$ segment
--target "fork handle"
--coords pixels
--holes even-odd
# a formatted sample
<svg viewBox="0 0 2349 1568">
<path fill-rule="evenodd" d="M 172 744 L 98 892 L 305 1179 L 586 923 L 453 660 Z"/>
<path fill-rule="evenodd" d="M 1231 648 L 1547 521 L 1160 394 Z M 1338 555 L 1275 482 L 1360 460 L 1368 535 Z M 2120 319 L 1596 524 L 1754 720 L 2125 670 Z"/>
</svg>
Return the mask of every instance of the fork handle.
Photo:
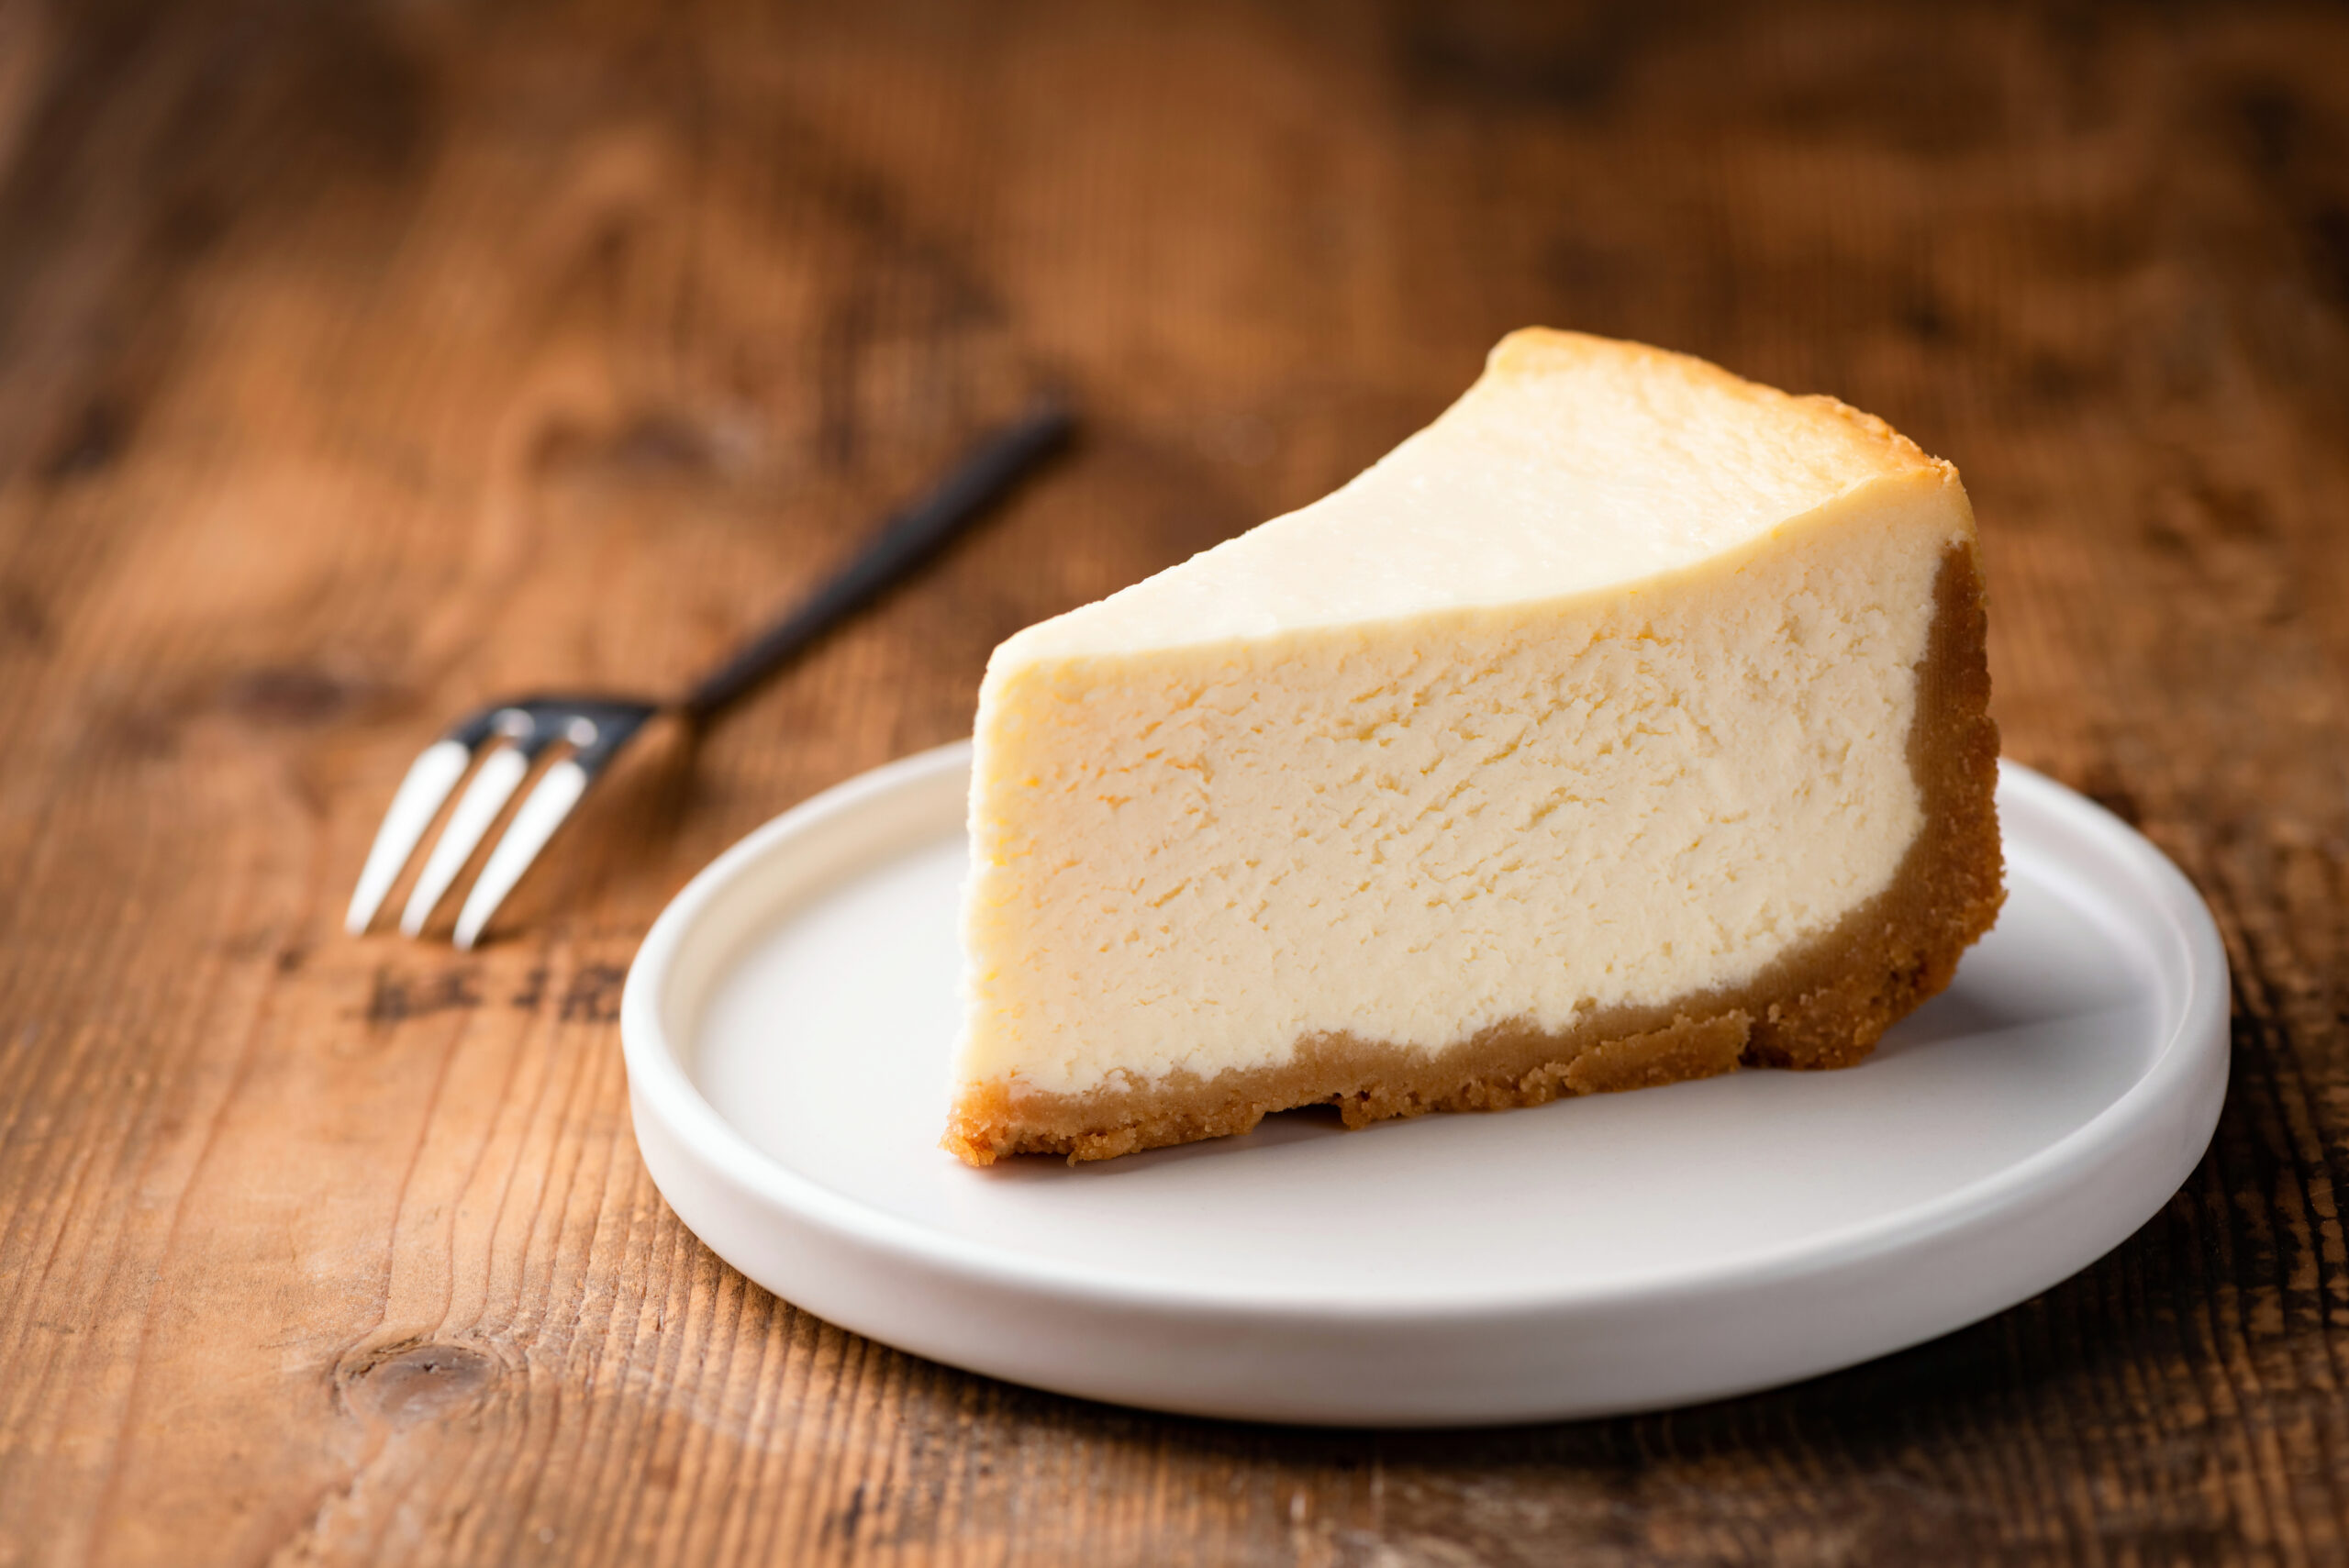
<svg viewBox="0 0 2349 1568">
<path fill-rule="evenodd" d="M 933 550 L 984 512 L 1028 471 L 1063 442 L 1074 423 L 1067 410 L 1055 403 L 1042 406 L 978 447 L 926 495 L 893 516 L 853 560 L 802 603 L 698 683 L 677 706 L 696 724 L 710 718 L 751 691 L 815 639 L 914 568 Z"/>
</svg>

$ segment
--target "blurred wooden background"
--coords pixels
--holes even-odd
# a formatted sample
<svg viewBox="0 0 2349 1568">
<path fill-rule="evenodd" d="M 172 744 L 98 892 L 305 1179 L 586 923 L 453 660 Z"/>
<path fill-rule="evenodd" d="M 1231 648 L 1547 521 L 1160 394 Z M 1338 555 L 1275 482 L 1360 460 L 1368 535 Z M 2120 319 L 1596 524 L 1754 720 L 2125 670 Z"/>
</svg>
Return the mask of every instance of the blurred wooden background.
<svg viewBox="0 0 2349 1568">
<path fill-rule="evenodd" d="M 2349 1279 L 2334 1176 L 2349 1151 L 2349 12 L 2272 5 L 1296 6 L 472 4 L 470 0 L 0 1 L 0 1564 L 249 1562 L 1961 1563 L 2349 1561 Z M 613 1017 L 624 965 L 662 901 L 725 844 L 819 786 L 964 731 L 986 650 L 1016 627 L 1127 583 L 1339 483 L 1456 395 L 1502 330 L 1534 321 L 1649 339 L 1876 411 L 1963 468 L 1987 533 L 1998 710 L 2009 749 L 2137 821 L 2209 894 L 2238 970 L 2233 1091 L 2211 1156 L 2157 1219 L 2087 1273 L 1997 1319 L 1902 1355 L 1776 1394 L 1644 1418 L 1464 1435 L 1295 1432 L 1131 1414 L 988 1383 L 862 1342 L 747 1286 L 677 1227 L 631 1145 Z M 588 809 L 480 954 L 338 933 L 340 906 L 395 781 L 436 726 L 476 700 L 541 682 L 659 687 L 685 676 L 790 595 L 965 436 L 1044 383 L 1072 389 L 1090 424 L 1059 473 L 683 760 L 652 751 Z"/>
</svg>

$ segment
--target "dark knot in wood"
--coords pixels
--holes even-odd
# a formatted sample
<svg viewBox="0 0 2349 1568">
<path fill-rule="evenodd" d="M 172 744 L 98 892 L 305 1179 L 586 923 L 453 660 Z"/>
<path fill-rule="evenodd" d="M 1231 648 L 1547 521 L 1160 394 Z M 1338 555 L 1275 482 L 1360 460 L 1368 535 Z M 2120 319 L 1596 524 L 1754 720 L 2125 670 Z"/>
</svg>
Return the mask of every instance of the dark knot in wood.
<svg viewBox="0 0 2349 1568">
<path fill-rule="evenodd" d="M 429 1342 L 412 1342 L 356 1353 L 338 1367 L 337 1379 L 344 1402 L 352 1409 L 393 1423 L 406 1423 L 443 1417 L 475 1403 L 496 1380 L 499 1365 L 491 1356 L 462 1345 Z"/>
</svg>

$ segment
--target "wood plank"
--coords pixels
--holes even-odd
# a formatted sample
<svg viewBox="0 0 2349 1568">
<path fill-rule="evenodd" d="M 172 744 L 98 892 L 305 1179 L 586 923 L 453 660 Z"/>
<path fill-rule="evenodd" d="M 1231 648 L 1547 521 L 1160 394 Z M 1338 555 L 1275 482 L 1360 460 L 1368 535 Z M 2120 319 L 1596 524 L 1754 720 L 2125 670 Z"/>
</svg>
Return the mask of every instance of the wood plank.
<svg viewBox="0 0 2349 1568">
<path fill-rule="evenodd" d="M 1716 8 L 861 6 L 844 12 L 589 3 L 528 8 L 0 3 L 0 1562 L 2337 1562 L 2349 1555 L 2348 1270 L 2336 1194 L 2349 1120 L 2349 20 L 2323 8 Z M 2161 1216 L 2110 1257 L 2032 1303 L 1923 1348 L 1776 1394 L 1634 1419 L 1463 1435 L 1282 1431 L 1127 1413 L 967 1377 L 848 1336 L 746 1284 L 684 1232 L 648 1184 L 629 1139 L 612 1013 L 628 957 L 662 902 L 725 844 L 816 788 L 963 731 L 992 643 L 1328 489 L 1443 406 L 1501 330 L 1533 320 L 1657 340 L 1877 411 L 1965 470 L 1991 562 L 1995 697 L 2009 748 L 2138 822 L 2210 895 L 2237 971 L 2234 1086 L 2212 1155 Z M 1076 459 L 698 748 L 654 748 L 598 796 L 479 955 L 337 931 L 348 884 L 400 769 L 446 715 L 530 684 L 677 683 L 794 592 L 964 437 L 1049 384 L 1072 388 L 1089 418 Z"/>
</svg>

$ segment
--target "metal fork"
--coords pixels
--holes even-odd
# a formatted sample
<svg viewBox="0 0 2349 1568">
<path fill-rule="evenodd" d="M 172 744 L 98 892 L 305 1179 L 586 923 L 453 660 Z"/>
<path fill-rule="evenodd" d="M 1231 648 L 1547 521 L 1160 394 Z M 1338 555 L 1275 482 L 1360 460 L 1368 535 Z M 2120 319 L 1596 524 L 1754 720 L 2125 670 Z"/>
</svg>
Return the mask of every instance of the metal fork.
<svg viewBox="0 0 2349 1568">
<path fill-rule="evenodd" d="M 928 495 L 893 516 L 844 569 L 680 697 L 667 702 L 606 694 L 536 695 L 488 705 L 454 725 L 415 761 L 399 786 L 370 851 L 345 919 L 351 934 L 362 934 L 448 797 L 469 772 L 473 775 L 418 875 L 399 923 L 405 935 L 417 936 L 516 791 L 545 755 L 564 748 L 516 811 L 462 907 L 451 939 L 459 949 L 473 948 L 488 921 L 596 778 L 651 719 L 666 713 L 699 728 L 736 703 L 829 628 L 896 581 L 974 518 L 1064 439 L 1073 423 L 1065 409 L 1048 404 L 982 443 Z"/>
</svg>

